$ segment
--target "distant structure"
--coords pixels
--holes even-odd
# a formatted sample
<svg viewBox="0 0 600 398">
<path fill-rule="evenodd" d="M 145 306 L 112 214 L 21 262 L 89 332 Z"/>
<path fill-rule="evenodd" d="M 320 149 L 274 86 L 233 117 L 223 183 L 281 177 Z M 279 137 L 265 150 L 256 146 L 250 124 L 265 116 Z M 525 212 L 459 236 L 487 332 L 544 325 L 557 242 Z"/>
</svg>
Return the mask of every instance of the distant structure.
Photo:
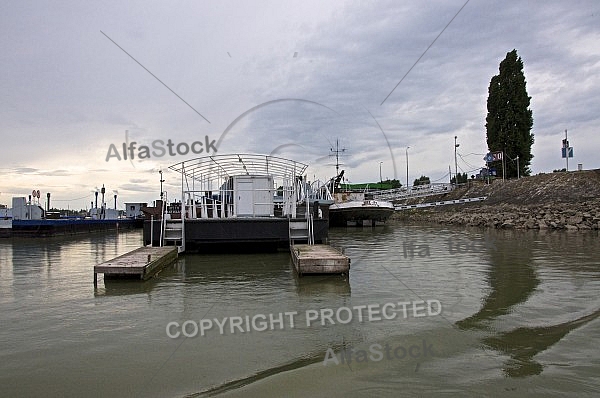
<svg viewBox="0 0 600 398">
<path fill-rule="evenodd" d="M 12 197 L 12 218 L 15 220 L 39 220 L 44 218 L 44 209 L 34 202 L 30 201 L 32 200 L 27 201 L 25 197 Z"/>
<path fill-rule="evenodd" d="M 140 218 L 144 216 L 144 215 L 141 209 L 145 207 L 147 207 L 148 204 L 144 202 L 126 202 L 125 205 L 126 209 L 126 213 L 125 213 L 127 218 Z"/>
</svg>

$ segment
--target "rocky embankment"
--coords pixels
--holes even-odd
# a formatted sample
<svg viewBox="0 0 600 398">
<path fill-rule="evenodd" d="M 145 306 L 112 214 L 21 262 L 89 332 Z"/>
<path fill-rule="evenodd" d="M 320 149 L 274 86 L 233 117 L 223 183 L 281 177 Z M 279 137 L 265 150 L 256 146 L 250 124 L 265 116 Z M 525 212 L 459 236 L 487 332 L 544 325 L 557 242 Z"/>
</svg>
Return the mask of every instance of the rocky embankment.
<svg viewBox="0 0 600 398">
<path fill-rule="evenodd" d="M 591 170 L 578 172 L 541 174 L 516 180 L 496 181 L 489 185 L 481 182 L 472 182 L 467 186 L 442 195 L 414 200 L 408 204 L 485 196 L 489 197 L 486 201 L 469 204 L 440 206 L 431 208 L 400 211 L 393 215 L 393 219 L 398 220 L 496 228 L 548 229 L 565 230 L 600 230 L 600 170 Z"/>
</svg>

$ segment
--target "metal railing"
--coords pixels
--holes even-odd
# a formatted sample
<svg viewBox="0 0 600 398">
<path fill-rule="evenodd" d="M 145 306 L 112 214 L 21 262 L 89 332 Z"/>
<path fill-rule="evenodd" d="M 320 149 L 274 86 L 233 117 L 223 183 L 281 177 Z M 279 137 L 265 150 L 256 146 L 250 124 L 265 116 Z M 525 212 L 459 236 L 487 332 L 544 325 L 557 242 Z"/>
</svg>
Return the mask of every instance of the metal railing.
<svg viewBox="0 0 600 398">
<path fill-rule="evenodd" d="M 431 184 L 416 186 L 406 189 L 406 187 L 387 190 L 371 191 L 370 194 L 373 195 L 373 199 L 389 201 L 395 201 L 419 197 L 423 197 L 437 195 L 452 191 L 454 188 L 453 184 L 445 183 L 437 183 L 435 184 Z"/>
</svg>

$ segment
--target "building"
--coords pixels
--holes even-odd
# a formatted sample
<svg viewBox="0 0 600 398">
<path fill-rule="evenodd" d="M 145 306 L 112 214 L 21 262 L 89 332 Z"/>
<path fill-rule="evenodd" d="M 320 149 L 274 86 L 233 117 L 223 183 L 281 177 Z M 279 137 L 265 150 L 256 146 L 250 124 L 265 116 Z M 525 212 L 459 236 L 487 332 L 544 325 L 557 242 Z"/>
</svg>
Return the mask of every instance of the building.
<svg viewBox="0 0 600 398">
<path fill-rule="evenodd" d="M 137 202 L 126 202 L 125 205 L 126 209 L 125 214 L 127 218 L 139 218 L 143 217 L 143 213 L 141 210 L 142 208 L 147 207 L 147 203 Z"/>
</svg>

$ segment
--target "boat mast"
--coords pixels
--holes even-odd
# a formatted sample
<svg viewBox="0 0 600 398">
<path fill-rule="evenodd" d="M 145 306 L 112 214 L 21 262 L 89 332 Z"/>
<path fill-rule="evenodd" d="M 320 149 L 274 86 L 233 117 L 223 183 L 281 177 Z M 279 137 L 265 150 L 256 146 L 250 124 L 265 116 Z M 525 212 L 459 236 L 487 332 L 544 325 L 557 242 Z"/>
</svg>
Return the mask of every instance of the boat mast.
<svg viewBox="0 0 600 398">
<path fill-rule="evenodd" d="M 344 154 L 346 150 L 345 148 L 339 148 L 339 139 L 336 137 L 336 141 L 335 150 L 332 144 L 330 142 L 330 157 L 335 155 L 336 161 L 335 165 L 336 167 L 336 176 L 330 180 L 331 184 L 331 188 L 330 190 L 332 194 L 335 193 L 336 186 L 341 180 L 343 176 L 343 170 L 341 176 L 339 169 L 340 164 L 339 161 L 340 154 Z"/>
<path fill-rule="evenodd" d="M 339 149 L 339 139 L 336 138 L 336 141 L 335 150 L 332 146 L 330 149 L 330 156 L 331 156 L 335 155 L 336 161 L 336 165 L 335 163 L 336 169 L 336 176 L 340 175 L 339 174 L 339 168 L 340 164 L 339 163 L 339 157 L 341 152 L 342 154 L 347 150 L 344 148 Z"/>
</svg>

